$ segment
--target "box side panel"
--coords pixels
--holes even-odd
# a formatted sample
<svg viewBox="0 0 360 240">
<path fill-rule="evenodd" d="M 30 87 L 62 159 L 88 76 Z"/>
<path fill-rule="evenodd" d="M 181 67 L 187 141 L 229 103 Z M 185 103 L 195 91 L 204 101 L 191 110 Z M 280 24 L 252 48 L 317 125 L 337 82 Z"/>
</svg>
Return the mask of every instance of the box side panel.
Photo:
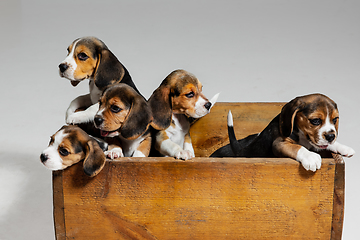
<svg viewBox="0 0 360 240">
<path fill-rule="evenodd" d="M 273 118 L 279 114 L 284 103 L 228 103 L 220 102 L 215 104 L 210 113 L 197 121 L 193 124 L 190 130 L 190 133 L 195 152 L 195 157 L 208 157 L 217 149 L 229 143 L 227 128 L 227 119 L 228 111 L 231 110 L 234 121 L 234 129 L 237 139 L 240 139 L 252 134 L 260 132 L 268 125 Z"/>
<path fill-rule="evenodd" d="M 63 171 L 63 187 L 66 228 L 66 237 L 78 239 L 266 239 L 270 238 L 281 239 L 330 239 L 332 223 L 335 165 L 332 159 L 325 159 L 322 168 L 315 173 L 305 171 L 296 161 L 289 159 L 220 159 L 196 158 L 190 161 L 175 161 L 171 158 L 159 158 L 149 159 L 125 158 L 120 161 L 107 162 L 102 172 L 94 178 L 89 178 L 83 173 L 81 163 Z"/>
</svg>

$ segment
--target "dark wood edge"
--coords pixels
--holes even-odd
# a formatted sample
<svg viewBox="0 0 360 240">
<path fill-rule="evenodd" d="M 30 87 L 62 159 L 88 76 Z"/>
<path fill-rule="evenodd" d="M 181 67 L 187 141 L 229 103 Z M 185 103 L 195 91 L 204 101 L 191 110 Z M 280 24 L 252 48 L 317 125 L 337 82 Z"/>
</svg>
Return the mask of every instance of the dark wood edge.
<svg viewBox="0 0 360 240">
<path fill-rule="evenodd" d="M 63 185 L 63 171 L 59 170 L 61 171 L 53 171 L 53 209 L 54 225 L 56 240 L 65 240 L 66 238 L 65 218 L 64 207 Z"/>
<path fill-rule="evenodd" d="M 333 215 L 332 220 L 331 239 L 333 240 L 341 240 L 342 236 L 343 222 L 344 217 L 345 189 L 345 164 L 343 158 L 338 154 L 333 154 L 333 157 L 335 161 L 335 173 L 334 184 L 333 207 Z"/>
</svg>

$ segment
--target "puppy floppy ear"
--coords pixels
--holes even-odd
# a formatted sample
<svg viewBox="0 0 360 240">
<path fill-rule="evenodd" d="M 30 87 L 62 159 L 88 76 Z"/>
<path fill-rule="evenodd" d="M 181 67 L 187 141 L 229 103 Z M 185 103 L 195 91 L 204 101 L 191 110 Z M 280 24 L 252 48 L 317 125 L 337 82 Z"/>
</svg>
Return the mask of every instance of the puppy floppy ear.
<svg viewBox="0 0 360 240">
<path fill-rule="evenodd" d="M 305 105 L 305 102 L 302 101 L 301 98 L 295 98 L 283 106 L 283 107 L 280 114 L 279 119 L 280 134 L 284 137 L 289 137 L 293 131 L 294 125 L 295 115 L 296 117 L 297 112 L 301 111 Z"/>
<path fill-rule="evenodd" d="M 106 160 L 105 154 L 103 152 L 99 145 L 95 140 L 91 139 L 88 140 L 86 147 L 86 154 L 83 165 L 83 169 L 86 174 L 91 177 L 95 176 L 101 171 L 105 164 Z"/>
<path fill-rule="evenodd" d="M 143 97 L 138 96 L 133 99 L 130 110 L 123 125 L 120 130 L 122 136 L 127 139 L 135 139 L 142 135 L 148 128 L 148 127 L 152 120 L 152 115 L 151 110 L 146 101 Z"/>
<path fill-rule="evenodd" d="M 169 127 L 171 123 L 172 115 L 172 109 L 170 93 L 170 86 L 164 85 L 160 85 L 153 93 L 149 99 L 148 102 L 150 106 L 151 110 L 153 114 L 153 120 L 151 124 L 151 126 L 158 130 L 163 130 Z"/>
<path fill-rule="evenodd" d="M 124 67 L 123 66 L 116 57 L 109 49 L 105 48 L 98 50 L 98 57 L 99 59 L 97 65 L 97 69 L 96 69 L 94 77 L 96 86 L 100 89 L 103 90 L 105 87 L 115 83 L 124 77 L 125 73 Z"/>
</svg>

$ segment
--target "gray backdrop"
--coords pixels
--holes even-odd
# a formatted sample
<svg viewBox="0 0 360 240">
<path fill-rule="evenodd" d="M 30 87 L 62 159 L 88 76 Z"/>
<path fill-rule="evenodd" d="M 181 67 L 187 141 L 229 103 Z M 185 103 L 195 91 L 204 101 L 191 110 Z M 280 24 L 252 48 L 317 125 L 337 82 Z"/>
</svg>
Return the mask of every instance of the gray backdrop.
<svg viewBox="0 0 360 240">
<path fill-rule="evenodd" d="M 39 155 L 48 143 L 49 137 L 64 124 L 64 113 L 71 100 L 77 96 L 88 92 L 88 84 L 84 82 L 74 88 L 68 80 L 60 78 L 58 74 L 58 64 L 65 58 L 67 46 L 76 38 L 89 35 L 96 36 L 103 40 L 130 72 L 136 84 L 145 97 L 149 97 L 165 76 L 175 69 L 182 68 L 192 72 L 203 82 L 205 95 L 211 96 L 220 91 L 219 101 L 244 102 L 268 102 L 277 101 L 286 102 L 299 95 L 318 92 L 326 94 L 337 102 L 341 113 L 339 142 L 358 150 L 359 118 L 358 103 L 360 99 L 358 88 L 360 57 L 360 1 L 307 0 L 297 1 L 282 0 L 194 1 L 145 0 L 117 1 L 66 0 L 58 1 L 38 0 L 30 1 L 2 0 L 0 4 L 0 76 L 2 84 L 0 91 L 1 104 L 0 165 L 0 240 L 27 239 L 54 239 L 52 212 L 51 172 L 40 164 Z M 359 194 L 360 164 L 356 156 L 346 160 L 346 201 L 343 240 L 355 239 L 358 231 L 360 211 Z"/>
</svg>

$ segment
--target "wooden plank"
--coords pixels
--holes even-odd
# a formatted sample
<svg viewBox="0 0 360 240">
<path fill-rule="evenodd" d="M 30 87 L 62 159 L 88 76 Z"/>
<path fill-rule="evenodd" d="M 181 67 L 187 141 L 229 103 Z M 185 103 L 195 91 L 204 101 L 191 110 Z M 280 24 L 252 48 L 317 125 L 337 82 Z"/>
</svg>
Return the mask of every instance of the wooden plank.
<svg viewBox="0 0 360 240">
<path fill-rule="evenodd" d="M 238 139 L 243 138 L 251 134 L 261 132 L 277 114 L 279 114 L 284 103 L 233 103 L 219 102 L 214 105 L 209 114 L 208 114 L 194 123 L 191 128 L 190 133 L 195 152 L 195 156 L 200 157 L 208 157 L 217 149 L 229 143 L 227 131 L 227 115 L 229 110 L 231 110 L 234 118 L 234 127 L 235 133 Z"/>
<path fill-rule="evenodd" d="M 334 183 L 336 166 L 333 159 L 324 159 L 321 170 L 314 173 L 304 170 L 296 161 L 289 159 L 261 159 L 227 158 L 222 159 L 198 158 L 188 161 L 180 161 L 169 158 L 124 158 L 119 161 L 108 161 L 100 174 L 94 178 L 90 178 L 83 173 L 81 163 L 62 171 L 54 172 L 63 187 L 63 192 L 54 191 L 54 198 L 63 197 L 63 205 L 54 205 L 55 221 L 65 222 L 65 229 L 57 228 L 57 239 L 63 239 L 65 233 L 67 239 L 271 239 L 330 239 L 332 234 L 333 215 Z"/>
</svg>

